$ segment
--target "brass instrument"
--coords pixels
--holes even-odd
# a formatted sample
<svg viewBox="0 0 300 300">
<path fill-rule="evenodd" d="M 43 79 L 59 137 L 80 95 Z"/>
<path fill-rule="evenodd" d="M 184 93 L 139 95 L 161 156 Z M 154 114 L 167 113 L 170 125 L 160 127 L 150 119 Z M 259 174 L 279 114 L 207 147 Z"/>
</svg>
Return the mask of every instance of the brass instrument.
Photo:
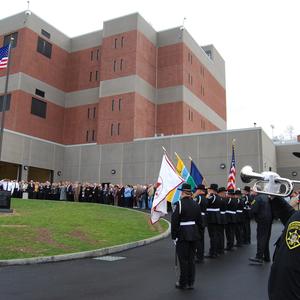
<svg viewBox="0 0 300 300">
<path fill-rule="evenodd" d="M 294 185 L 296 184 L 300 184 L 300 181 L 292 180 L 285 178 L 281 178 L 277 173 L 269 171 L 262 172 L 261 174 L 254 172 L 251 166 L 244 166 L 240 173 L 241 180 L 245 183 L 249 183 L 254 180 L 255 180 L 254 186 L 252 188 L 254 192 L 265 194 L 276 196 L 286 197 L 290 195 L 293 191 Z"/>
</svg>

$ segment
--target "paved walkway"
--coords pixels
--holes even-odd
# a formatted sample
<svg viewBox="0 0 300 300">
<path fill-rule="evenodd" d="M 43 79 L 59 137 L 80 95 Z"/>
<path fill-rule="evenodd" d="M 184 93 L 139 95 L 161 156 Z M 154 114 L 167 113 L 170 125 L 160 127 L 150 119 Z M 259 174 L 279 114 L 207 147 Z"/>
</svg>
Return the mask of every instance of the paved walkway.
<svg viewBox="0 0 300 300">
<path fill-rule="evenodd" d="M 174 284 L 176 280 L 174 265 L 174 247 L 169 237 L 163 240 L 150 245 L 122 252 L 114 255 L 124 257 L 125 259 L 114 261 L 105 261 L 93 259 L 86 259 L 64 262 L 33 265 L 4 267 L 0 268 L 0 280 L 1 284 L 0 299 L 7 300 L 78 300 L 128 300 L 143 299 L 141 300 L 172 299 L 223 300 L 262 300 L 267 299 L 267 286 L 270 264 L 266 264 L 262 266 L 252 266 L 248 264 L 248 257 L 255 255 L 256 243 L 254 243 L 256 225 L 252 223 L 253 242 L 250 246 L 245 246 L 214 260 L 206 260 L 204 264 L 197 266 L 196 290 L 184 291 L 175 289 Z M 273 232 L 270 247 L 273 251 L 272 243 L 279 235 L 282 229 L 282 225 L 276 222 L 273 226 Z"/>
</svg>

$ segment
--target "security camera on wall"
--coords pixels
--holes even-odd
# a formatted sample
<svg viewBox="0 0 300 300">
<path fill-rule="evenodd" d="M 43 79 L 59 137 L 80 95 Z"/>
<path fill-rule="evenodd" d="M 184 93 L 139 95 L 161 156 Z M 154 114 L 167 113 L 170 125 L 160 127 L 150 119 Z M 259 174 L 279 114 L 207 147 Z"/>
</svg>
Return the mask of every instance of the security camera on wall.
<svg viewBox="0 0 300 300">
<path fill-rule="evenodd" d="M 25 13 L 26 16 L 30 16 L 31 15 L 31 11 L 30 10 L 26 10 Z"/>
</svg>

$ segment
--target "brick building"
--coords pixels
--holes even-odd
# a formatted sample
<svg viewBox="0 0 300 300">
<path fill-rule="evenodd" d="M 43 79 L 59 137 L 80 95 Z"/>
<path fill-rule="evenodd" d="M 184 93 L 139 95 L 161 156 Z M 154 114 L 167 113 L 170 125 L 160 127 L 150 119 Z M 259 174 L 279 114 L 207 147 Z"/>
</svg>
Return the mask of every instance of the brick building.
<svg viewBox="0 0 300 300">
<path fill-rule="evenodd" d="M 77 145 L 95 144 L 99 145 L 130 142 L 140 138 L 222 130 L 226 130 L 226 110 L 225 65 L 223 59 L 212 45 L 202 47 L 197 44 L 188 32 L 180 27 L 158 32 L 137 13 L 104 22 L 103 29 L 74 38 L 70 38 L 34 14 L 22 13 L 0 20 L 0 45 L 6 45 L 12 35 L 14 39 L 12 51 L 9 84 L 9 101 L 6 112 L 2 167 L 4 163 L 14 163 L 15 167 L 23 170 L 22 179 L 28 177 L 21 166 L 51 170 L 65 168 L 56 159 L 50 159 L 52 164 L 46 163 L 53 154 L 53 145 L 63 149 Z M 5 70 L 0 70 L 0 95 L 4 93 Z M 19 145 L 28 155 L 14 155 L 15 145 Z M 41 148 L 44 155 L 40 153 Z"/>
</svg>

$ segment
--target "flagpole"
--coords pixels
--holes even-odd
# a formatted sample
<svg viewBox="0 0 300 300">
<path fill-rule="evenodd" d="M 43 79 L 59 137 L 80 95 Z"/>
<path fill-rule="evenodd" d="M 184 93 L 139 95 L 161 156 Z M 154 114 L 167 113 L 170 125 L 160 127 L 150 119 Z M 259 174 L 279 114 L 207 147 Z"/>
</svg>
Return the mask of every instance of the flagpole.
<svg viewBox="0 0 300 300">
<path fill-rule="evenodd" d="M 15 38 L 11 37 L 8 50 L 8 61 L 6 73 L 6 78 L 4 95 L 3 100 L 2 108 L 2 112 L 0 128 L 0 162 L 2 158 L 2 150 L 3 138 L 4 128 L 5 114 L 7 102 L 8 94 L 8 85 L 10 66 L 11 47 L 11 46 L 14 39 Z"/>
</svg>

